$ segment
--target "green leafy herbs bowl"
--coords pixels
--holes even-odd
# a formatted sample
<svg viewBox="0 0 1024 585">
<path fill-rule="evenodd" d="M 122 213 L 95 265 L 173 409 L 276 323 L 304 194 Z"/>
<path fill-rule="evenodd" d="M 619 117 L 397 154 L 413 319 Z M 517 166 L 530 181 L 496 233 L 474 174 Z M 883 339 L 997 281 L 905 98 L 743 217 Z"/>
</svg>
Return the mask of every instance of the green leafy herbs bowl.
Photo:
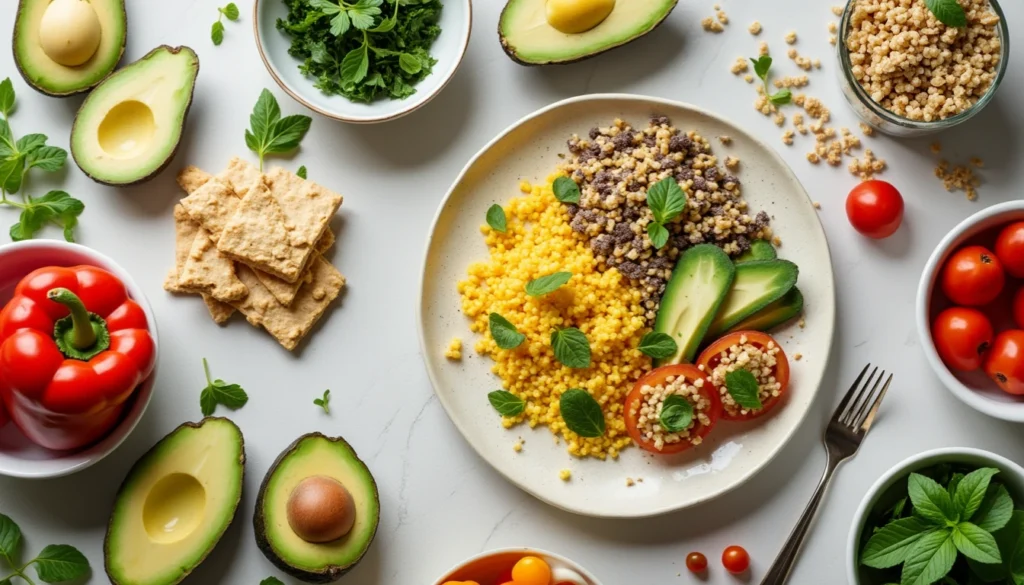
<svg viewBox="0 0 1024 585">
<path fill-rule="evenodd" d="M 253 19 L 257 47 L 267 70 L 282 89 L 298 102 L 321 115 L 351 123 L 375 123 L 393 120 L 416 111 L 440 93 L 452 78 L 462 61 L 469 43 L 472 25 L 471 0 L 269 0 L 255 0 Z"/>
<path fill-rule="evenodd" d="M 896 465 L 873 485 L 859 507 L 848 540 L 848 580 L 851 585 L 867 585 L 953 583 L 964 585 L 991 583 L 1018 585 L 1024 583 L 1024 467 L 996 454 L 971 448 L 946 448 L 921 453 Z"/>
</svg>

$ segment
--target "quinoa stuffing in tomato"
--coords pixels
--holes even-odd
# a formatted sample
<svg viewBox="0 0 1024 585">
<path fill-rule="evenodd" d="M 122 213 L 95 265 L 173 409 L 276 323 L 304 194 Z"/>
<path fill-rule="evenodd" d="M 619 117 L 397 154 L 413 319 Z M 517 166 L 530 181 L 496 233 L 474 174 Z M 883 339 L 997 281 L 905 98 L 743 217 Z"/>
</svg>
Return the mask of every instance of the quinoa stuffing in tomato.
<svg viewBox="0 0 1024 585">
<path fill-rule="evenodd" d="M 789 384 L 789 365 L 787 357 L 776 340 L 767 334 L 754 331 L 741 331 L 724 336 L 706 349 L 698 359 L 698 366 L 706 375 L 717 391 L 722 405 L 722 418 L 726 420 L 749 420 L 762 416 L 776 406 L 783 396 Z M 748 388 L 738 387 L 733 373 L 743 370 L 751 375 L 746 379 L 756 381 L 756 392 L 752 385 Z"/>
<path fill-rule="evenodd" d="M 663 454 L 677 453 L 701 444 L 705 436 L 710 433 L 721 413 L 721 404 L 709 381 L 699 369 L 692 365 L 671 365 L 655 369 L 638 380 L 626 401 L 626 424 L 629 434 L 640 447 L 652 453 Z"/>
</svg>

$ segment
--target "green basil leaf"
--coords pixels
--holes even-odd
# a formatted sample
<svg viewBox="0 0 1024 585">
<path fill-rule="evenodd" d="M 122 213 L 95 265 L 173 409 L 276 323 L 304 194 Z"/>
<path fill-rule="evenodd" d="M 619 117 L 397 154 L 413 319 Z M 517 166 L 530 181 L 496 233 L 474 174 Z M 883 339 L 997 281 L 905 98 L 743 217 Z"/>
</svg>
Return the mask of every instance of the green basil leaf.
<svg viewBox="0 0 1024 585">
<path fill-rule="evenodd" d="M 281 115 L 280 108 L 276 99 L 272 93 L 267 89 L 263 89 L 261 93 L 250 117 L 251 132 L 255 139 L 257 144 L 262 145 L 269 142 L 269 135 L 275 123 L 279 120 Z M 262 152 L 262 147 L 253 148 L 250 146 L 255 152 Z M 247 144 L 250 142 L 247 136 Z"/>
<path fill-rule="evenodd" d="M 340 73 L 343 83 L 357 83 L 361 81 L 366 77 L 369 66 L 369 59 L 367 47 L 364 43 L 360 48 L 349 51 L 345 56 L 342 61 L 340 69 Z"/>
<path fill-rule="evenodd" d="M 0 119 L 0 145 L 3 149 L 0 153 L 0 155 L 6 156 L 17 152 L 16 144 L 8 122 L 6 119 Z"/>
<path fill-rule="evenodd" d="M 519 333 L 515 326 L 501 315 L 496 313 L 490 313 L 489 318 L 489 328 L 492 337 L 500 348 L 508 350 L 514 349 L 525 341 L 525 335 Z"/>
<path fill-rule="evenodd" d="M 260 582 L 260 585 L 284 585 L 284 583 L 279 579 L 275 577 L 271 576 L 264 579 Z"/>
<path fill-rule="evenodd" d="M 22 538 L 19 526 L 8 516 L 0 514 L 0 555 L 4 556 L 15 562 L 18 558 L 20 546 Z"/>
<path fill-rule="evenodd" d="M 775 93 L 768 96 L 770 103 L 778 106 L 790 104 L 792 100 L 792 95 L 791 90 L 787 89 L 783 89 Z"/>
<path fill-rule="evenodd" d="M 692 425 L 694 417 L 694 411 L 693 406 L 685 397 L 674 394 L 665 398 L 659 419 L 659 424 L 667 433 L 677 433 L 685 431 Z"/>
<path fill-rule="evenodd" d="M 640 342 L 638 349 L 644 354 L 655 359 L 663 359 L 673 356 L 678 350 L 678 345 L 674 339 L 669 335 L 661 332 L 651 331 L 644 335 Z"/>
<path fill-rule="evenodd" d="M 296 172 L 296 175 L 304 180 L 307 179 L 307 170 L 306 166 L 302 165 L 304 166 L 300 166 Z"/>
<path fill-rule="evenodd" d="M 662 249 L 667 243 L 671 233 L 660 223 L 654 220 L 647 225 L 647 233 L 652 245 L 656 249 Z"/>
<path fill-rule="evenodd" d="M 1016 578 L 1024 576 L 1024 511 L 1017 510 L 1012 512 L 1010 519 L 1003 528 L 993 533 L 994 537 L 999 548 L 1002 563 L 996 564 L 980 563 L 969 558 L 967 560 L 972 573 L 977 575 L 982 581 L 990 583 L 996 582 L 1016 585 Z M 1018 575 L 1012 574 L 1016 566 Z"/>
<path fill-rule="evenodd" d="M 647 203 L 657 223 L 664 224 L 676 218 L 686 208 L 686 197 L 685 193 L 673 177 L 668 177 L 656 183 L 647 190 Z"/>
<path fill-rule="evenodd" d="M 89 574 L 90 566 L 86 557 L 78 550 L 72 546 L 60 544 L 46 546 L 33 561 L 35 568 L 40 580 L 46 583 L 59 583 L 81 578 Z"/>
<path fill-rule="evenodd" d="M 942 526 L 950 522 L 959 522 L 959 515 L 946 489 L 930 478 L 916 473 L 911 473 L 908 482 L 908 491 L 916 514 L 934 524 Z"/>
<path fill-rule="evenodd" d="M 48 209 L 44 208 L 27 207 L 20 212 L 19 222 L 11 226 L 9 233 L 12 240 L 16 242 L 32 239 L 50 217 Z"/>
<path fill-rule="evenodd" d="M 557 272 L 552 274 L 540 277 L 529 282 L 525 288 L 527 295 L 534 297 L 539 297 L 553 292 L 570 281 L 572 276 L 572 272 Z"/>
<path fill-rule="evenodd" d="M 904 563 L 913 545 L 922 537 L 935 528 L 920 518 L 912 516 L 891 522 L 873 534 L 864 547 L 860 555 L 860 563 L 866 566 L 879 569 L 889 568 Z"/>
<path fill-rule="evenodd" d="M 422 65 L 418 58 L 408 53 L 401 53 L 399 57 L 399 65 L 402 70 L 411 75 L 417 74 L 422 69 Z"/>
<path fill-rule="evenodd" d="M 503 390 L 499 390 L 488 393 L 488 399 L 493 408 L 503 417 L 512 417 L 517 416 L 525 410 L 525 401 L 511 393 Z"/>
<path fill-rule="evenodd" d="M 351 25 L 351 21 L 348 12 L 345 10 L 339 10 L 331 20 L 330 23 L 331 27 L 329 32 L 336 37 L 340 37 L 347 33 Z"/>
<path fill-rule="evenodd" d="M 985 497 L 993 476 L 999 473 L 999 469 L 991 468 L 980 468 L 965 476 L 957 485 L 953 499 L 954 506 L 962 521 L 971 520 L 981 505 Z"/>
<path fill-rule="evenodd" d="M 896 520 L 902 518 L 909 498 L 905 497 L 897 501 L 893 506 L 887 513 L 891 520 Z"/>
<path fill-rule="evenodd" d="M 988 489 L 985 498 L 972 519 L 975 524 L 988 532 L 993 533 L 1003 528 L 1011 518 L 1013 511 L 1013 501 L 1005 486 L 998 484 L 991 484 Z"/>
<path fill-rule="evenodd" d="M 36 134 L 28 134 L 17 140 L 16 145 L 17 149 L 21 154 L 26 155 L 30 154 L 34 150 L 44 145 L 48 139 L 47 135 L 35 133 Z"/>
<path fill-rule="evenodd" d="M 218 46 L 222 44 L 224 36 L 224 26 L 222 22 L 218 20 L 214 22 L 211 28 L 211 39 L 214 45 Z"/>
<path fill-rule="evenodd" d="M 565 366 L 572 368 L 589 368 L 591 363 L 591 349 L 586 335 L 577 328 L 565 328 L 556 330 L 551 335 L 551 343 L 556 359 Z"/>
<path fill-rule="evenodd" d="M 9 194 L 17 193 L 20 190 L 24 173 L 24 157 L 19 154 L 14 154 L 0 161 L 0 186 Z"/>
<path fill-rule="evenodd" d="M 738 405 L 744 408 L 754 410 L 764 408 L 759 398 L 760 388 L 758 382 L 752 373 L 744 369 L 740 369 L 726 374 L 725 379 L 727 390 L 729 394 Z"/>
<path fill-rule="evenodd" d="M 963 473 L 956 472 L 952 474 L 948 481 L 947 490 L 951 498 L 954 498 L 956 493 L 956 489 L 965 476 Z"/>
<path fill-rule="evenodd" d="M 27 168 L 36 168 L 48 172 L 54 172 L 61 169 L 65 164 L 68 154 L 64 149 L 54 146 L 40 146 L 27 153 L 25 163 Z"/>
<path fill-rule="evenodd" d="M 560 409 L 562 417 L 567 427 L 573 432 L 582 437 L 589 438 L 595 438 L 603 435 L 606 427 L 603 411 L 598 403 L 585 389 L 571 389 L 563 393 L 560 399 Z"/>
<path fill-rule="evenodd" d="M 15 103 L 15 93 L 11 79 L 8 77 L 3 80 L 0 84 L 0 113 L 6 118 L 13 111 Z"/>
<path fill-rule="evenodd" d="M 981 563 L 994 564 L 1003 562 L 995 539 L 990 533 L 969 522 L 960 522 L 953 530 L 953 542 L 957 549 L 965 556 Z"/>
<path fill-rule="evenodd" d="M 247 147 L 252 151 L 259 154 L 262 150 L 262 145 L 259 138 L 256 137 L 248 128 L 245 132 L 245 142 Z"/>
<path fill-rule="evenodd" d="M 957 550 L 953 542 L 951 531 L 947 529 L 940 529 L 928 533 L 924 535 L 914 543 L 908 553 L 902 570 L 901 585 L 931 585 L 949 573 L 957 557 Z"/>
<path fill-rule="evenodd" d="M 771 57 L 767 55 L 763 55 L 756 59 L 751 58 L 751 62 L 753 63 L 755 74 L 762 80 L 766 80 L 769 71 L 772 65 L 773 61 Z"/>
<path fill-rule="evenodd" d="M 265 144 L 264 153 L 284 153 L 294 150 L 305 136 L 309 129 L 312 121 L 312 117 L 301 115 L 290 115 L 275 122 L 271 130 L 271 138 Z"/>
<path fill-rule="evenodd" d="M 560 176 L 553 183 L 553 191 L 557 200 L 563 203 L 578 204 L 581 196 L 579 186 L 570 177 Z"/>
<path fill-rule="evenodd" d="M 507 231 L 507 220 L 506 215 L 502 207 L 498 204 L 494 204 L 487 210 L 486 217 L 486 221 L 490 228 L 497 232 L 504 233 Z"/>
<path fill-rule="evenodd" d="M 228 4 L 221 10 L 225 17 L 232 21 L 237 21 L 240 15 L 239 9 L 236 4 L 232 2 Z"/>
<path fill-rule="evenodd" d="M 947 26 L 956 28 L 965 27 L 967 24 L 967 18 L 966 13 L 963 8 L 957 0 L 925 0 L 925 4 L 938 20 Z"/>
</svg>

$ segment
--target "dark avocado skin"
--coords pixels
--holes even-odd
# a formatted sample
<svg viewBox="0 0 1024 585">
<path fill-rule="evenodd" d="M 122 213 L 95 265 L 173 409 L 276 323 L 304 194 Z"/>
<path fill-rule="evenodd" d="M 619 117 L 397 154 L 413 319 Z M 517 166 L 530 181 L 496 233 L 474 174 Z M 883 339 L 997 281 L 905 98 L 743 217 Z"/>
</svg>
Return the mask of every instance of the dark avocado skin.
<svg viewBox="0 0 1024 585">
<path fill-rule="evenodd" d="M 197 429 L 203 426 L 206 422 L 214 420 L 227 422 L 238 429 L 234 422 L 224 417 L 206 417 L 197 423 L 189 422 L 183 423 L 163 437 L 168 437 L 185 428 Z M 104 540 L 104 568 L 110 582 L 114 585 L 132 585 L 128 583 L 123 584 L 116 580 L 107 567 L 106 562 L 110 555 L 109 544 L 109 537 L 112 524 L 109 520 Z M 128 479 L 133 473 L 141 462 L 152 452 L 163 439 L 162 438 L 140 457 L 125 476 L 114 498 L 115 503 L 122 494 Z M 239 435 L 241 439 L 241 452 L 239 463 L 242 470 L 242 483 L 244 487 L 245 471 L 245 451 L 244 436 L 239 428 Z M 192 568 L 198 567 L 216 547 L 212 546 Z M 215 543 L 219 541 L 230 525 L 230 522 L 221 533 L 216 536 Z M 241 497 L 241 492 L 238 500 L 234 504 L 236 514 Z M 182 575 L 182 581 L 190 574 L 191 570 Z"/>
<path fill-rule="evenodd" d="M 179 139 L 165 160 L 159 167 L 149 174 L 131 182 L 119 183 L 104 181 L 83 170 L 86 175 L 95 182 L 109 186 L 126 187 L 140 184 L 149 181 L 166 169 L 175 157 L 180 146 L 182 135 Z M 143 61 L 158 51 L 166 50 L 174 54 L 180 53 L 182 49 L 187 48 L 196 54 L 194 50 L 186 46 L 171 47 L 167 45 L 160 45 L 138 60 Z M 183 125 L 187 120 L 192 103 L 195 90 L 195 80 L 189 91 L 184 108 L 183 118 Z M 198 78 L 200 63 L 197 55 L 194 61 L 194 67 Z M 73 135 L 78 124 L 79 118 L 77 113 L 70 133 Z M 81 168 L 75 156 L 75 151 L 72 147 L 71 154 L 77 165 Z M 88 103 L 88 98 L 82 105 L 83 109 Z M 117 74 L 119 71 L 111 75 Z"/>
<path fill-rule="evenodd" d="M 498 35 L 502 48 L 509 58 L 518 64 L 530 67 L 548 65 L 566 65 L 575 63 L 586 60 L 611 50 L 630 43 L 649 34 L 658 28 L 661 24 L 667 20 L 678 4 L 678 0 L 674 1 L 671 8 L 666 12 L 665 16 L 647 31 L 639 35 L 630 38 L 620 43 L 611 45 L 590 54 L 573 59 L 561 61 L 553 61 L 545 63 L 541 63 L 527 62 L 522 60 L 517 56 L 515 48 L 509 45 L 501 30 L 501 24 L 505 17 L 505 13 L 513 0 L 508 0 L 498 20 Z"/>
<path fill-rule="evenodd" d="M 17 57 L 16 45 L 21 33 L 18 23 L 21 22 L 22 13 L 26 0 L 19 0 L 18 8 L 15 18 L 15 25 L 12 37 L 12 51 L 15 56 L 14 62 L 19 72 L 28 85 L 39 92 L 52 97 L 67 97 L 86 93 L 92 90 L 95 86 L 104 81 L 106 77 L 97 81 L 95 84 L 74 91 L 66 92 L 56 92 L 40 86 L 35 83 L 23 68 L 20 61 Z M 124 40 L 120 46 L 118 54 L 118 63 L 123 55 L 127 39 L 127 34 L 124 34 Z M 125 3 L 123 0 L 120 2 L 122 15 L 127 24 L 127 18 Z"/>
<path fill-rule="evenodd" d="M 318 432 L 303 435 L 297 439 L 279 455 L 269 469 L 262 482 L 256 499 L 253 522 L 257 546 L 268 560 L 285 573 L 299 580 L 310 583 L 328 583 L 338 580 L 358 564 L 369 549 L 369 546 L 360 557 L 347 566 L 329 566 L 318 572 L 312 572 L 298 569 L 277 555 L 270 544 L 262 511 L 264 506 L 268 483 L 280 464 L 305 440 L 311 438 L 322 438 L 332 442 L 344 444 L 354 454 L 355 450 L 341 437 L 330 437 Z M 379 491 L 371 473 L 374 499 L 379 502 Z M 369 537 L 372 543 L 379 525 L 379 514 L 378 523 L 374 525 Z M 365 465 L 358 455 L 353 455 L 358 462 Z"/>
</svg>

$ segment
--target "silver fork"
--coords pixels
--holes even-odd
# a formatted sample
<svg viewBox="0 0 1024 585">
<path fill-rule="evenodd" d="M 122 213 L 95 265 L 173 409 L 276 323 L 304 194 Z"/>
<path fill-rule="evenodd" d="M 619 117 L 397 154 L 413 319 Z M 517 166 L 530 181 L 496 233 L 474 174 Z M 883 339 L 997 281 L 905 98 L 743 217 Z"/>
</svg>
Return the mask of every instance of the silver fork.
<svg viewBox="0 0 1024 585">
<path fill-rule="evenodd" d="M 782 585 L 788 580 L 808 531 L 830 483 L 839 464 L 855 454 L 871 426 L 892 380 L 891 373 L 887 379 L 885 370 L 878 376 L 878 367 L 874 368 L 865 382 L 864 378 L 871 366 L 867 364 L 843 399 L 826 428 L 824 439 L 827 455 L 826 469 L 810 501 L 780 553 L 762 581 L 760 585 Z"/>
</svg>

